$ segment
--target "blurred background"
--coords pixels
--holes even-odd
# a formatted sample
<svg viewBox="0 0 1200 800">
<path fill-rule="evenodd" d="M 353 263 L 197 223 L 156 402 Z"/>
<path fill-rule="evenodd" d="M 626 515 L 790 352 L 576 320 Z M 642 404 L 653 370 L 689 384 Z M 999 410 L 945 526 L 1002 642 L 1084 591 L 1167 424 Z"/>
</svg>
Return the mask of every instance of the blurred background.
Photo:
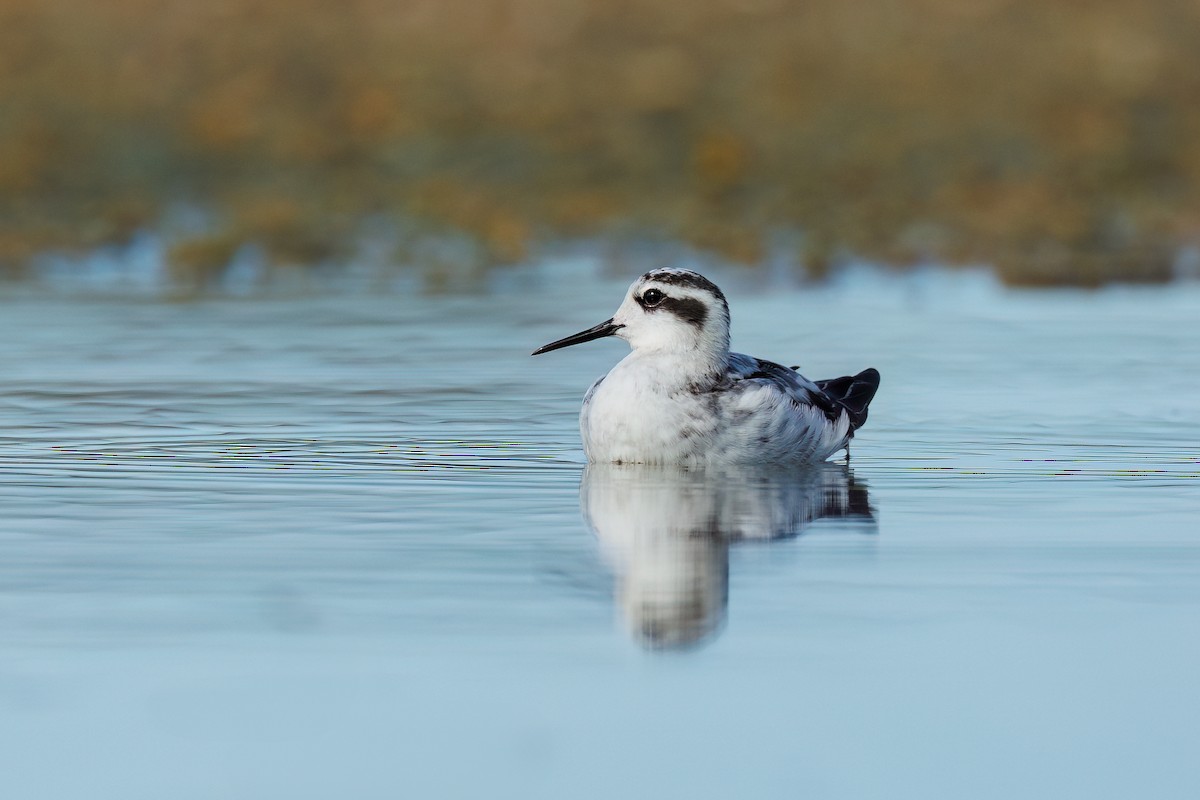
<svg viewBox="0 0 1200 800">
<path fill-rule="evenodd" d="M 1115 281 L 1160 282 L 1197 271 L 1200 220 L 1200 3 L 1171 0 L 1038 3 L 1031 0 L 808 0 L 631 1 L 623 0 L 204 0 L 0 0 L 0 274 L 26 278 L 50 261 L 60 270 L 94 270 L 97 251 L 121 259 L 132 251 L 176 285 L 201 289 L 240 264 L 263 274 L 373 262 L 419 273 L 432 287 L 470 284 L 510 265 L 537 261 L 566 242 L 601 242 L 611 255 L 651 242 L 754 268 L 769 264 L 812 278 L 857 259 L 898 267 L 927 263 L 989 265 L 1010 285 L 1098 285 Z"/>
<path fill-rule="evenodd" d="M 1200 0 L 0 0 L 0 762 L 0 798 L 252 799 L 732 797 L 1157 799 L 1200 798 L 1200 636 L 1200 70 Z M 586 471 L 577 420 L 584 391 L 629 351 L 616 339 L 531 358 L 530 351 L 610 316 L 635 276 L 664 263 L 703 271 L 729 294 L 735 348 L 825 379 L 877 367 L 883 382 L 849 464 L 810 476 Z"/>
</svg>

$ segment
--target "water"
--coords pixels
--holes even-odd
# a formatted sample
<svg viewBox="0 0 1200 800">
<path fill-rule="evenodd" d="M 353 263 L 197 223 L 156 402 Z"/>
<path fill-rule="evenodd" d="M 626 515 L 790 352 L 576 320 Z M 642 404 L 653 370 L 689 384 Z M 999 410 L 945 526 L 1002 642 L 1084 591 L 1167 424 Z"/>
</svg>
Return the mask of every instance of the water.
<svg viewBox="0 0 1200 800">
<path fill-rule="evenodd" d="M 494 295 L 451 298 L 376 295 L 169 302 L 15 294 L 0 298 L 0 785 L 6 798 L 477 797 L 1194 797 L 1200 789 L 1200 636 L 1200 290 L 1197 286 L 1032 293 L 1000 290 L 984 278 L 927 273 L 901 279 L 861 273 L 819 289 L 774 289 L 725 275 L 738 350 L 801 365 L 812 378 L 878 366 L 885 381 L 847 470 L 693 475 L 584 467 L 574 422 L 583 389 L 623 353 L 614 340 L 529 359 L 532 348 L 608 317 L 625 286 L 601 279 L 516 282 Z"/>
</svg>

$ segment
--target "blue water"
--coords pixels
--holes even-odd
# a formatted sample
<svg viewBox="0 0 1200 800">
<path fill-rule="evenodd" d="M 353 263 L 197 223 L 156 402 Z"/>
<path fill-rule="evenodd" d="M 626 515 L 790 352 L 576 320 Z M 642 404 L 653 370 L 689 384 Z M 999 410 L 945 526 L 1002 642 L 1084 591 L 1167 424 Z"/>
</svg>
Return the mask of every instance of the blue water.
<svg viewBox="0 0 1200 800">
<path fill-rule="evenodd" d="M 584 470 L 575 419 L 582 391 L 623 354 L 621 342 L 605 341 L 529 359 L 532 348 L 610 316 L 628 281 L 550 272 L 476 296 L 441 297 L 389 292 L 175 301 L 0 289 L 0 794 L 14 798 L 776 797 L 1195 798 L 1200 786 L 1200 286 L 1041 292 L 1005 291 L 981 275 L 851 273 L 824 287 L 769 286 L 739 274 L 714 274 L 731 297 L 736 349 L 794 364 L 816 379 L 877 366 L 884 382 L 849 464 L 812 472 Z"/>
</svg>

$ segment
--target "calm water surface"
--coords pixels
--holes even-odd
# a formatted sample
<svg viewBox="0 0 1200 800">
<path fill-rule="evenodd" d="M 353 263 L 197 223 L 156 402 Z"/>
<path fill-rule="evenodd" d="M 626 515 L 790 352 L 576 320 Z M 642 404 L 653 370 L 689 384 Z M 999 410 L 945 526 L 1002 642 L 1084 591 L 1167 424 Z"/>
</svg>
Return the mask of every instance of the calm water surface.
<svg viewBox="0 0 1200 800">
<path fill-rule="evenodd" d="M 0 790 L 9 798 L 773 797 L 1197 797 L 1200 782 L 1200 286 L 1033 293 L 1000 290 L 984 279 L 928 273 L 896 280 L 861 273 L 824 288 L 772 290 L 727 276 L 737 350 L 803 366 L 816 379 L 878 366 L 885 380 L 847 470 L 691 473 L 584 466 L 575 422 L 582 391 L 625 352 L 615 339 L 530 359 L 533 347 L 609 317 L 628 281 L 517 282 L 492 295 L 455 298 L 354 294 L 322 299 L 221 299 L 190 303 L 0 294 Z"/>
</svg>

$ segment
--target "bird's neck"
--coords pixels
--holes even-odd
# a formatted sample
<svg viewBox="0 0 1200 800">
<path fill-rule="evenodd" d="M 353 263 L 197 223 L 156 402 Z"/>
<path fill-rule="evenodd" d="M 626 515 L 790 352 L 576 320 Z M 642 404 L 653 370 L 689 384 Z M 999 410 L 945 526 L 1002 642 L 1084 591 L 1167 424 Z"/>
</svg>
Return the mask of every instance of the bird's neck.
<svg viewBox="0 0 1200 800">
<path fill-rule="evenodd" d="M 693 349 L 685 350 L 663 349 L 636 349 L 630 355 L 630 360 L 640 368 L 653 371 L 655 382 L 667 391 L 694 390 L 705 390 L 720 382 L 728 369 L 729 355 L 727 350 L 704 351 Z"/>
</svg>

